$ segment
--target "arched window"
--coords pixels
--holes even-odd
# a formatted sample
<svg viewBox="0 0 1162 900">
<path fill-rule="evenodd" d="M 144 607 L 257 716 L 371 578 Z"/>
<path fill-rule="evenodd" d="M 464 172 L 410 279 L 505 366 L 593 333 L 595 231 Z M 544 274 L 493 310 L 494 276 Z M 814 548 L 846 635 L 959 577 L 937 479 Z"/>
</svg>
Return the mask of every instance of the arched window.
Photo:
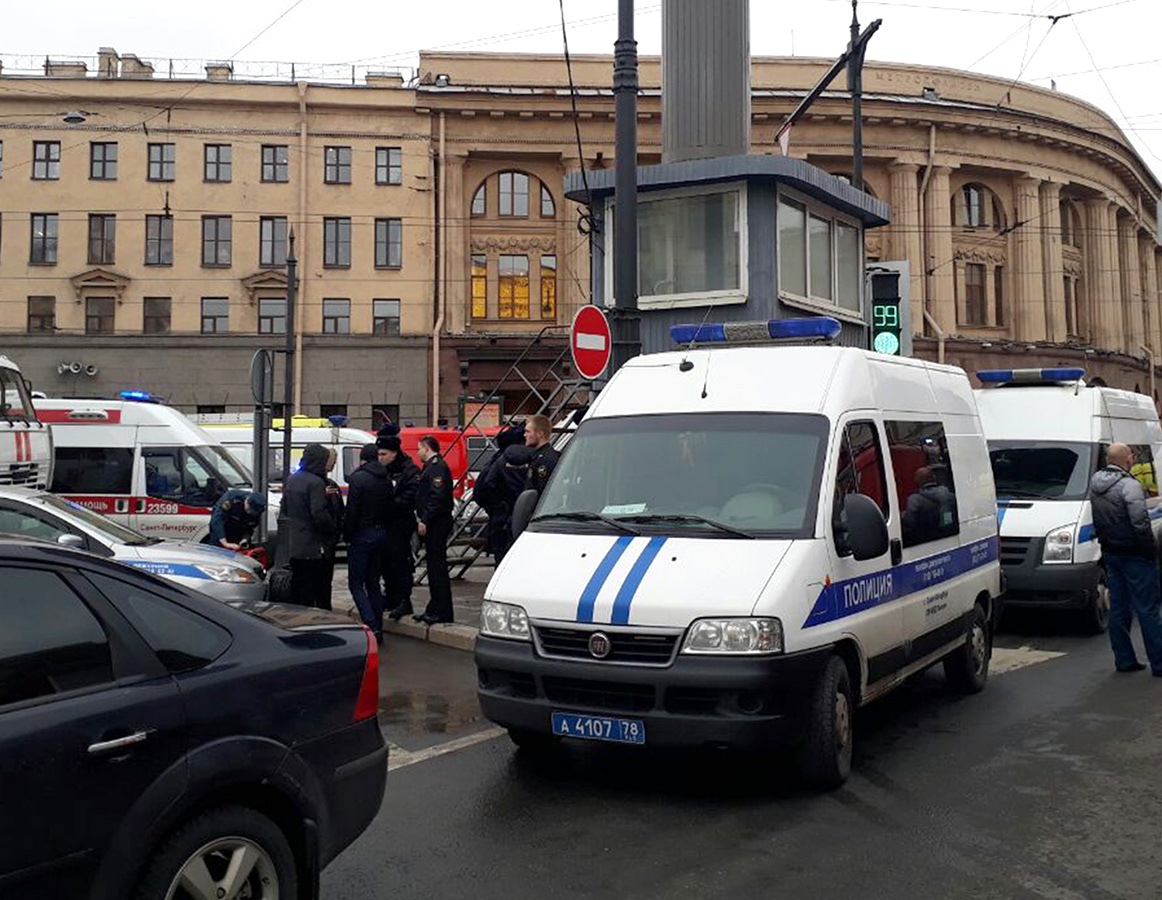
<svg viewBox="0 0 1162 900">
<path fill-rule="evenodd" d="M 953 206 L 953 224 L 971 228 L 990 228 L 995 231 L 1002 231 L 1006 226 L 1007 219 L 1001 199 L 989 187 L 978 183 L 969 183 L 961 188 Z"/>
<path fill-rule="evenodd" d="M 471 208 L 471 215 L 474 217 L 483 217 L 486 213 L 486 198 L 487 194 L 486 183 L 482 183 L 474 195 Z"/>
<path fill-rule="evenodd" d="M 542 218 L 555 218 L 556 214 L 555 202 L 549 190 L 542 182 L 540 186 L 541 194 L 541 211 L 540 213 Z"/>
<path fill-rule="evenodd" d="M 530 180 L 527 174 L 512 171 L 500 172 L 498 193 L 499 201 L 499 216 L 504 217 L 518 217 L 527 218 L 529 214 L 529 190 Z"/>
</svg>

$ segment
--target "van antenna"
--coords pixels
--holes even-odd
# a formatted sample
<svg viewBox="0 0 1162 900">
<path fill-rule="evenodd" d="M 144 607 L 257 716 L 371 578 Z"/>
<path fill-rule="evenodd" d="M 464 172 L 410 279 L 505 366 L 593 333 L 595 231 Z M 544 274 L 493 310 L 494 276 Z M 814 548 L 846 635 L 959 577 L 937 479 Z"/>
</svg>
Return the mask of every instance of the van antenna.
<svg viewBox="0 0 1162 900">
<path fill-rule="evenodd" d="M 687 372 L 693 370 L 693 364 L 689 361 L 687 357 L 689 353 L 694 347 L 697 341 L 698 336 L 705 325 L 714 307 L 708 306 L 701 322 L 686 347 L 685 353 L 686 353 L 679 365 L 679 372 Z M 705 397 L 705 385 L 704 390 L 703 397 Z"/>
</svg>

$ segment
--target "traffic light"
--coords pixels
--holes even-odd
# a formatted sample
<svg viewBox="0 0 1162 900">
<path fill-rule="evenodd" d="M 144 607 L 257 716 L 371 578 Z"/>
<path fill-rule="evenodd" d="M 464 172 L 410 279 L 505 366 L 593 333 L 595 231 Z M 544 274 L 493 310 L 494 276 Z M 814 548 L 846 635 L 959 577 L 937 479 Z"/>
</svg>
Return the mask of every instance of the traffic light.
<svg viewBox="0 0 1162 900">
<path fill-rule="evenodd" d="M 874 351 L 887 355 L 910 356 L 912 352 L 910 307 L 907 295 L 907 274 L 906 263 L 879 263 L 868 268 L 868 294 L 870 305 L 870 346 Z"/>
</svg>

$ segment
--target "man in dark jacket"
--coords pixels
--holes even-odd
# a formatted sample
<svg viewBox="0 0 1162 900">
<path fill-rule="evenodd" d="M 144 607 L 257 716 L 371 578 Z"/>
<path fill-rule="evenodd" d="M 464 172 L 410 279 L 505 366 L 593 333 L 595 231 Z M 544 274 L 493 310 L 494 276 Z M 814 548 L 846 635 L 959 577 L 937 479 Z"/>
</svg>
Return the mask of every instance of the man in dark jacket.
<svg viewBox="0 0 1162 900">
<path fill-rule="evenodd" d="M 488 514 L 488 547 L 496 565 L 500 564 L 512 544 L 511 520 L 513 507 L 520 494 L 525 490 L 532 453 L 527 446 L 520 444 L 510 444 L 498 452 L 474 488 L 473 498 Z"/>
<path fill-rule="evenodd" d="M 1137 614 L 1147 655 L 1153 674 L 1162 678 L 1162 627 L 1156 548 L 1143 487 L 1130 473 L 1134 463 L 1133 452 L 1126 444 L 1114 443 L 1107 450 L 1107 465 L 1092 476 L 1090 488 L 1093 522 L 1107 576 L 1111 607 L 1109 631 L 1117 672 L 1134 672 L 1146 668 L 1138 660 L 1130 636 L 1133 614 Z"/>
<path fill-rule="evenodd" d="M 381 644 L 385 600 L 380 584 L 383 551 L 388 535 L 388 523 L 391 512 L 392 490 L 386 469 L 378 460 L 378 451 L 375 444 L 366 444 L 360 452 L 361 466 L 348 477 L 348 497 L 344 528 L 348 549 L 348 572 L 349 588 L 362 620 Z"/>
<path fill-rule="evenodd" d="M 402 451 L 399 436 L 387 435 L 378 438 L 379 461 L 385 466 L 392 493 L 383 558 L 383 571 L 387 609 L 390 618 L 396 621 L 413 613 L 411 594 L 414 576 L 414 560 L 412 541 L 416 531 L 415 511 L 419 469 L 407 454 Z"/>
<path fill-rule="evenodd" d="M 290 602 L 305 606 L 330 606 L 330 573 L 334 565 L 329 558 L 329 550 L 338 536 L 338 526 L 327 494 L 326 481 L 328 454 L 325 448 L 316 443 L 305 447 L 300 466 L 287 480 L 280 506 L 282 521 L 280 531 L 285 527 L 291 570 Z"/>
<path fill-rule="evenodd" d="M 525 442 L 532 452 L 532 458 L 529 465 L 527 487 L 542 494 L 561 454 L 552 446 L 552 424 L 546 416 L 536 415 L 528 419 L 525 426 Z"/>
<path fill-rule="evenodd" d="M 453 521 L 453 481 L 450 470 L 440 454 L 440 445 L 435 437 L 425 436 L 420 439 L 419 454 L 423 464 L 419 479 L 416 501 L 417 530 L 424 543 L 430 598 L 427 608 L 424 613 L 413 618 L 428 625 L 453 622 L 453 606 L 447 559 L 447 543 L 451 533 Z"/>
</svg>

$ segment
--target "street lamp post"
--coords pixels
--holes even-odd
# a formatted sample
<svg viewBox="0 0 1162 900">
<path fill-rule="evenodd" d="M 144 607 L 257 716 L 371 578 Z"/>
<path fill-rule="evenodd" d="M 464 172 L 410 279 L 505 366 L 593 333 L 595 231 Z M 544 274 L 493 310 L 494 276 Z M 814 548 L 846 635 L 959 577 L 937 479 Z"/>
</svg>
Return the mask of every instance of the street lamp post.
<svg viewBox="0 0 1162 900">
<path fill-rule="evenodd" d="M 613 89 L 615 97 L 615 240 L 613 251 L 615 308 L 611 310 L 613 347 L 611 371 L 616 371 L 624 363 L 641 352 L 640 321 L 637 311 L 638 228 L 637 223 L 637 95 L 639 86 L 637 45 L 634 33 L 634 0 L 618 0 L 618 38 L 615 47 Z"/>
</svg>

